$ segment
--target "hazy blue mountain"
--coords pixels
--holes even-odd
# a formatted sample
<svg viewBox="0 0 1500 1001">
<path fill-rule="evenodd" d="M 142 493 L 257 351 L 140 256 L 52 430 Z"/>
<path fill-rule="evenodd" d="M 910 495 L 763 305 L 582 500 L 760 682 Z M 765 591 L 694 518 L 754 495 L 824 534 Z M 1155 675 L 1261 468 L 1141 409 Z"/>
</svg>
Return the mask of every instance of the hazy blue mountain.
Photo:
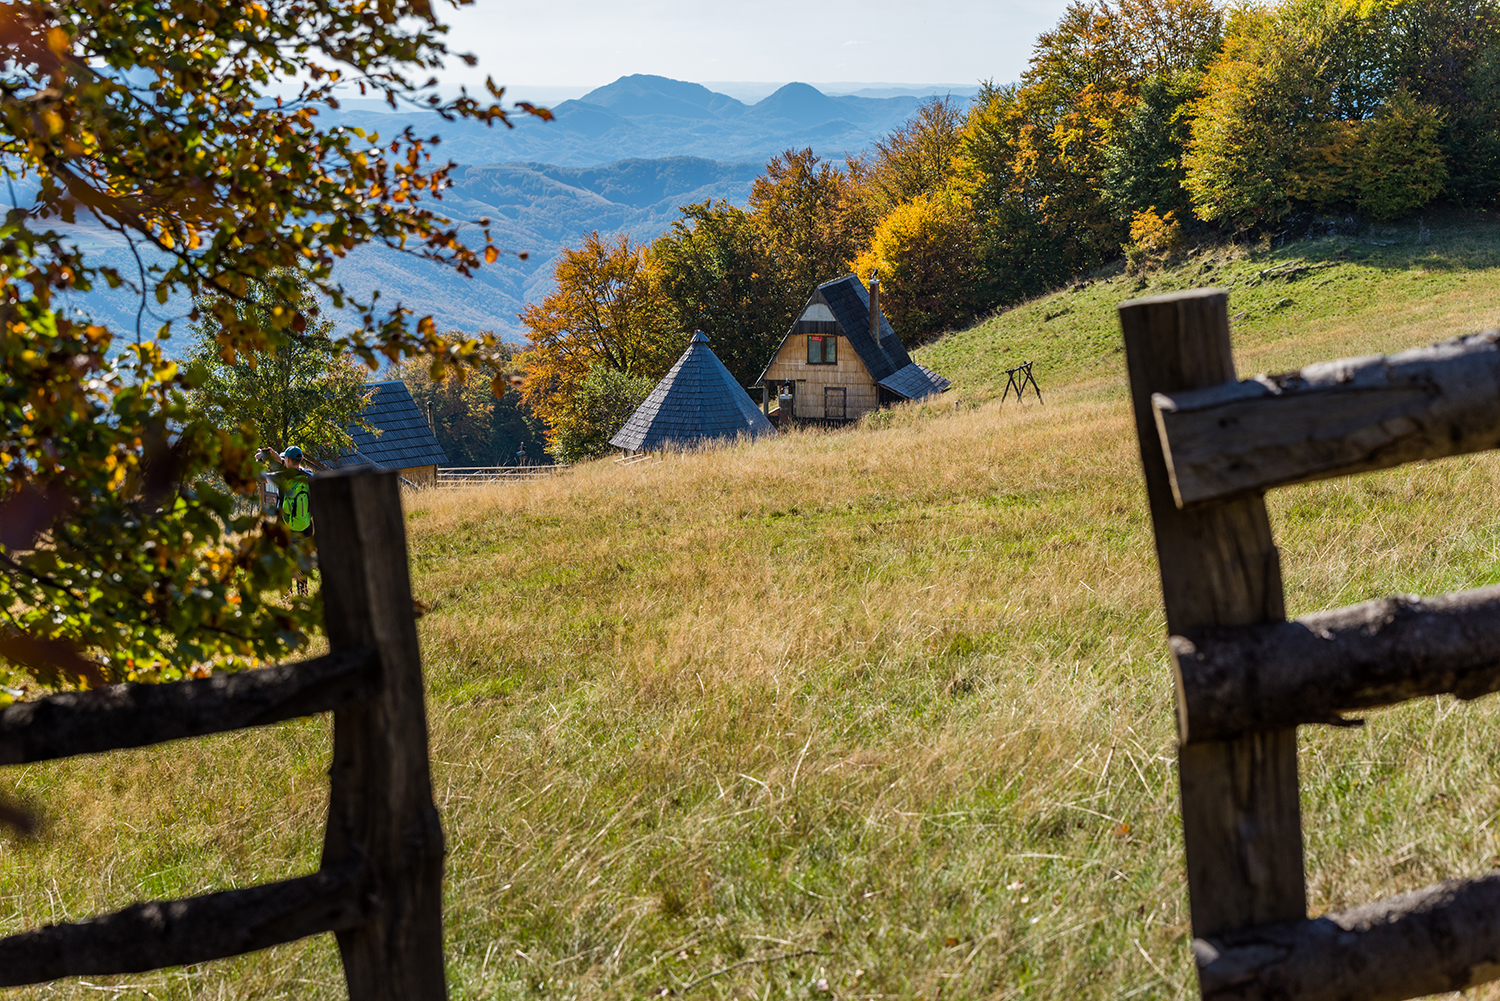
<svg viewBox="0 0 1500 1001">
<path fill-rule="evenodd" d="M 737 117 L 745 112 L 746 106 L 738 100 L 710 90 L 702 85 L 655 76 L 637 74 L 625 77 L 589 92 L 579 102 L 607 109 L 622 116 L 664 115 L 695 119 Z"/>
<path fill-rule="evenodd" d="M 438 155 L 459 163 L 440 209 L 456 221 L 490 218 L 497 241 L 511 253 L 468 280 L 385 247 L 362 247 L 337 265 L 337 276 L 351 290 L 366 297 L 379 288 L 383 304 L 400 302 L 420 315 L 432 314 L 442 329 L 495 330 L 515 340 L 522 336 L 515 314 L 550 291 L 553 263 L 562 246 L 577 246 L 588 232 L 629 233 L 639 242 L 649 241 L 671 226 L 681 205 L 719 198 L 744 206 L 753 180 L 771 156 L 805 145 L 834 160 L 862 150 L 906 120 L 922 99 L 913 95 L 830 96 L 807 84 L 789 83 L 751 105 L 703 86 L 658 76 L 632 75 L 556 106 L 554 123 L 519 115 L 514 129 L 446 121 L 427 111 L 392 111 L 364 100 L 321 111 L 321 124 L 357 126 L 386 140 L 408 127 L 421 136 L 440 135 Z M 101 290 L 79 298 L 82 308 L 119 330 L 134 330 L 141 302 L 122 291 Z M 137 267 L 127 246 L 111 234 L 79 226 L 75 235 L 99 256 L 128 275 Z M 185 318 L 191 304 L 178 300 L 159 307 L 152 298 L 142 317 L 142 330 L 151 335 L 166 317 Z"/>
<path fill-rule="evenodd" d="M 818 83 L 816 88 L 828 96 L 895 97 L 915 97 L 920 98 L 950 96 L 956 100 L 969 100 L 981 90 L 979 84 L 935 84 L 921 85 L 867 82 Z M 747 104 L 753 104 L 779 89 L 786 82 L 702 81 L 703 86 Z M 520 97 L 526 97 L 529 89 L 516 88 L 515 94 Z M 567 93 L 557 101 L 583 95 L 579 93 Z M 539 98 L 528 98 L 535 103 Z"/>
<path fill-rule="evenodd" d="M 684 157 L 655 160 L 629 160 L 603 167 L 572 168 L 538 163 L 513 163 L 457 167 L 452 188 L 444 194 L 443 210 L 456 220 L 491 219 L 496 239 L 510 253 L 466 280 L 450 271 L 383 247 L 362 247 L 336 265 L 336 274 L 349 290 L 366 299 L 379 288 L 383 304 L 400 302 L 420 315 L 433 314 L 441 329 L 496 330 L 511 340 L 523 339 L 517 316 L 527 302 L 540 300 L 551 288 L 553 262 L 563 246 L 577 246 L 588 232 L 630 233 L 636 241 L 649 241 L 670 227 L 682 205 L 717 198 L 743 205 L 761 163 L 728 164 Z M 134 331 L 141 300 L 124 290 L 101 289 L 75 299 L 81 308 L 118 331 Z M 113 265 L 127 275 L 135 274 L 135 261 L 122 239 L 98 229 L 79 226 L 71 232 L 96 263 Z M 153 335 L 165 318 L 177 319 L 171 348 L 185 347 L 188 301 L 182 296 L 161 307 L 149 298 L 141 327 L 147 336 Z M 513 255 L 523 250 L 529 257 L 523 262 Z M 355 323 L 351 313 L 340 325 Z"/>
<path fill-rule="evenodd" d="M 808 84 L 790 83 L 752 106 L 702 86 L 658 76 L 631 75 L 552 108 L 556 120 L 549 122 L 522 115 L 514 118 L 515 128 L 491 127 L 468 122 L 446 122 L 430 112 L 381 112 L 365 104 L 321 112 L 323 123 L 357 126 L 387 139 L 409 125 L 418 136 L 441 135 L 440 154 L 459 163 L 536 162 L 572 166 L 604 166 L 624 160 L 689 156 L 731 163 L 765 161 L 789 148 L 810 146 L 819 154 L 837 161 L 867 148 L 877 139 L 904 123 L 922 99 L 914 96 L 874 97 L 829 97 Z"/>
</svg>

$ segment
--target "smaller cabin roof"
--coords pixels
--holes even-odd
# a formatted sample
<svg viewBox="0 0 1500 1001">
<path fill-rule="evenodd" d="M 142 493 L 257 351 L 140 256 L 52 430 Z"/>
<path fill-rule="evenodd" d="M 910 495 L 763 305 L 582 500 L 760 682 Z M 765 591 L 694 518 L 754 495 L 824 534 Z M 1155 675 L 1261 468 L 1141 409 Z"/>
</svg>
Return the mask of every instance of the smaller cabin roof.
<svg viewBox="0 0 1500 1001">
<path fill-rule="evenodd" d="M 951 385 L 950 381 L 917 363 L 913 362 L 895 372 L 886 378 L 879 380 L 878 385 L 911 400 L 919 400 L 931 395 L 946 391 Z"/>
<path fill-rule="evenodd" d="M 709 347 L 709 338 L 698 330 L 674 366 L 610 441 L 610 445 L 632 451 L 652 451 L 669 445 L 686 446 L 710 439 L 733 438 L 745 433 L 753 437 L 776 433 L 772 425 Z"/>
<path fill-rule="evenodd" d="M 397 469 L 433 465 L 446 465 L 449 460 L 438 442 L 425 416 L 402 380 L 389 380 L 370 384 L 373 393 L 361 416 L 378 434 L 357 424 L 347 428 L 354 440 L 353 449 L 330 464 L 335 467 L 371 465 L 386 469 Z"/>
</svg>

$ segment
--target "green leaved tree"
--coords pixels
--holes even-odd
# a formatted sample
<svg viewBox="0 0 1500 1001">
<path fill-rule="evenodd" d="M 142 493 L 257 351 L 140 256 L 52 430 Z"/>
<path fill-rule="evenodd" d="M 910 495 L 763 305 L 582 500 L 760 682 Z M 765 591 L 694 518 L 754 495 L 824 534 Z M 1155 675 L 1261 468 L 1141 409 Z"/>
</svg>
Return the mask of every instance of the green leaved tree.
<svg viewBox="0 0 1500 1001">
<path fill-rule="evenodd" d="M 676 313 L 675 331 L 701 330 L 710 336 L 713 351 L 742 385 L 748 386 L 763 371 L 796 311 L 810 290 L 794 288 L 787 276 L 778 271 L 762 240 L 754 219 L 745 211 L 722 202 L 686 206 L 672 229 L 651 244 L 649 258 L 659 291 L 669 300 Z"/>
<path fill-rule="evenodd" d="M 326 461 L 345 453 L 353 443 L 349 428 L 363 425 L 361 413 L 372 395 L 366 384 L 367 369 L 342 350 L 333 337 L 334 322 L 325 318 L 306 279 L 293 275 L 299 294 L 294 306 L 308 319 L 302 332 L 284 336 L 273 348 L 238 350 L 221 342 L 226 330 L 218 323 L 219 303 L 200 304 L 201 319 L 193 325 L 194 343 L 190 353 L 191 377 L 196 385 L 189 395 L 190 415 L 215 427 L 246 427 L 258 442 L 281 451 L 295 444 L 312 458 Z M 268 285 L 253 283 L 246 296 L 230 305 L 238 319 L 272 326 L 271 312 L 278 301 Z"/>
<path fill-rule="evenodd" d="M 595 366 L 576 387 L 568 408 L 549 429 L 549 450 L 562 462 L 577 462 L 602 456 L 610 450 L 609 442 L 655 387 L 655 380 L 641 376 L 632 375 L 604 366 Z"/>
</svg>

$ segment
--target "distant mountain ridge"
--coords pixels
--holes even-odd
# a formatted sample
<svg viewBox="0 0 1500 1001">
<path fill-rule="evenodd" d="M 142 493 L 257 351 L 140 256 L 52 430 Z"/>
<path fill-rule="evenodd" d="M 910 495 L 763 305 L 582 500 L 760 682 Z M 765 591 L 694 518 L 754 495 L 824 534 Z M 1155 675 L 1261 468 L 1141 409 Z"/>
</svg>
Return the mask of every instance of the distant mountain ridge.
<svg viewBox="0 0 1500 1001">
<path fill-rule="evenodd" d="M 473 122 L 445 122 L 433 113 L 420 111 L 382 112 L 363 107 L 322 111 L 321 123 L 355 126 L 387 136 L 410 124 L 418 133 L 441 135 L 440 153 L 460 163 L 534 162 L 576 167 L 605 166 L 625 160 L 688 156 L 731 163 L 765 161 L 789 148 L 810 146 L 821 156 L 840 161 L 867 148 L 877 139 L 903 124 L 924 98 L 910 95 L 889 97 L 829 96 L 805 83 L 788 83 L 757 103 L 747 104 L 698 84 L 637 73 L 552 107 L 554 122 L 517 114 L 513 129 L 487 127 Z M 968 93 L 954 98 L 966 103 Z"/>
<path fill-rule="evenodd" d="M 513 342 L 525 339 L 516 314 L 551 291 L 553 264 L 564 246 L 577 246 L 588 232 L 630 233 L 635 241 L 646 243 L 671 227 L 683 204 L 722 199 L 743 206 L 761 163 L 727 164 L 695 158 L 680 157 L 651 160 L 629 160 L 602 167 L 571 168 L 539 163 L 510 163 L 457 167 L 441 208 L 455 219 L 490 218 L 497 242 L 509 252 L 497 262 L 480 268 L 471 279 L 383 246 L 362 246 L 335 264 L 335 276 L 352 292 L 366 300 L 378 289 L 386 308 L 399 302 L 419 316 L 433 314 L 440 329 L 494 330 Z M 94 292 L 73 296 L 74 303 L 121 334 L 134 330 L 141 301 L 123 289 L 109 290 L 101 284 Z M 134 258 L 122 239 L 97 227 L 80 225 L 70 230 L 95 264 L 116 266 L 126 276 L 136 273 Z M 147 302 L 142 329 L 150 337 L 167 318 L 184 319 L 192 306 L 183 296 L 164 305 Z M 179 321 L 168 349 L 176 353 L 186 347 L 186 325 Z M 332 314 L 340 329 L 354 326 L 354 314 Z M 529 255 L 524 262 L 515 255 L 522 250 Z"/>
<path fill-rule="evenodd" d="M 516 315 L 551 291 L 553 264 L 564 247 L 577 247 L 588 232 L 627 233 L 642 244 L 668 230 L 685 204 L 722 199 L 743 208 L 754 180 L 770 157 L 804 145 L 837 162 L 863 150 L 905 121 L 924 98 L 911 95 L 888 97 L 830 96 L 805 83 L 788 83 L 752 105 L 694 83 L 640 74 L 627 76 L 556 106 L 554 123 L 517 115 L 515 129 L 444 120 L 428 111 L 375 111 L 366 104 L 320 111 L 319 124 L 356 126 L 388 138 L 409 124 L 419 135 L 440 134 L 438 155 L 459 163 L 438 210 L 456 220 L 491 219 L 496 241 L 510 253 L 469 279 L 380 245 L 360 248 L 336 264 L 335 277 L 364 299 L 380 289 L 382 305 L 403 304 L 418 316 L 433 315 L 440 329 L 494 330 L 517 342 L 525 337 Z M 134 330 L 141 301 L 120 290 L 100 289 L 77 298 L 79 305 L 120 332 Z M 111 234 L 79 226 L 77 236 L 99 261 L 133 274 L 136 266 L 128 248 Z M 175 299 L 164 306 L 148 302 L 141 329 L 149 336 L 168 317 L 185 317 L 191 305 Z"/>
</svg>

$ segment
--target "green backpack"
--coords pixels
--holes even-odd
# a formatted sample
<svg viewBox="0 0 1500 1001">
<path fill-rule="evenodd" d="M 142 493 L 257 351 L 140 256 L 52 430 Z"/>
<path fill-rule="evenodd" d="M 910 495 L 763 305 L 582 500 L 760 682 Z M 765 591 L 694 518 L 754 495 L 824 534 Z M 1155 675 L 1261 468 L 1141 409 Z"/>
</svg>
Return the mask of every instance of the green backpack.
<svg viewBox="0 0 1500 1001">
<path fill-rule="evenodd" d="M 305 476 L 295 475 L 290 477 L 283 490 L 281 502 L 281 515 L 288 527 L 294 531 L 306 531 L 312 524 L 309 501 L 310 492 L 308 480 Z"/>
</svg>

